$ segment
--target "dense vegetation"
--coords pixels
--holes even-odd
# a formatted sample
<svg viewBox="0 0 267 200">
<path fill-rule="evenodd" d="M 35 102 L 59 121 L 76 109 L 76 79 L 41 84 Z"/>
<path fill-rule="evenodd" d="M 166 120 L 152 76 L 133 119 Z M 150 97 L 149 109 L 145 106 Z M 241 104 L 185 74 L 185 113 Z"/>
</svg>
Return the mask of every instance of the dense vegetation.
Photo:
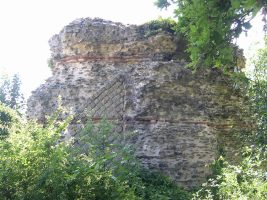
<svg viewBox="0 0 267 200">
<path fill-rule="evenodd" d="M 35 200 L 76 199 L 131 199 L 182 199 L 190 199 L 190 194 L 180 189 L 171 181 L 167 178 L 159 174 L 142 169 L 132 155 L 131 148 L 127 145 L 122 145 L 122 141 L 119 136 L 112 132 L 111 125 L 104 121 L 96 127 L 90 121 L 79 134 L 79 146 L 76 141 L 71 139 L 67 141 L 61 142 L 62 131 L 66 130 L 71 119 L 70 117 L 64 121 L 59 121 L 56 113 L 44 127 L 33 122 L 26 122 L 16 123 L 16 126 L 8 127 L 10 136 L 0 139 L 0 199 L 16 199 L 20 200 L 27 199 Z M 1 123 L 5 122 L 5 119 L 1 119 Z"/>
<path fill-rule="evenodd" d="M 241 32 L 247 31 L 251 26 L 250 21 L 262 7 L 262 14 L 263 12 L 265 23 L 266 21 L 266 12 L 267 0 L 188 0 L 157 0 L 155 4 L 161 8 L 165 8 L 172 4 L 172 3 L 177 5 L 175 13 L 178 18 L 178 24 L 176 29 L 183 33 L 186 37 L 188 41 L 188 47 L 187 51 L 190 53 L 191 65 L 193 68 L 204 67 L 215 67 L 222 68 L 226 71 L 237 65 L 236 54 L 238 54 L 237 48 L 232 44 L 233 40 L 239 36 Z"/>
<path fill-rule="evenodd" d="M 18 75 L 16 74 L 10 78 L 6 75 L 2 75 L 0 78 L 0 123 L 0 139 L 7 137 L 11 128 L 12 127 L 18 124 L 20 120 L 19 119 L 18 114 L 19 114 L 23 111 L 24 105 L 24 99 L 22 94 L 20 90 L 21 82 Z"/>
<path fill-rule="evenodd" d="M 257 120 L 258 129 L 257 130 L 255 136 L 255 140 L 256 144 L 264 147 L 267 143 L 267 36 L 265 39 L 265 48 L 259 49 L 257 54 L 253 60 L 254 67 L 255 67 L 253 80 L 250 85 L 249 92 L 249 96 L 251 99 L 252 106 L 253 108 L 253 112 Z"/>
</svg>

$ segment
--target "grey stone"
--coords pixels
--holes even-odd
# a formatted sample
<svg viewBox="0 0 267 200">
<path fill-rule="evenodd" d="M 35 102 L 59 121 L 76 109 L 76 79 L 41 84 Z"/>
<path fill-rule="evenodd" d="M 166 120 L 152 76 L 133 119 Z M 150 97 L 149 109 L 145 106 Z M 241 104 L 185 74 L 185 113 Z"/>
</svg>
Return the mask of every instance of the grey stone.
<svg viewBox="0 0 267 200">
<path fill-rule="evenodd" d="M 244 108 L 244 100 L 240 94 L 232 88 L 227 77 L 215 70 L 193 73 L 187 68 L 184 59 L 180 60 L 177 55 L 183 55 L 182 41 L 170 33 L 162 31 L 147 37 L 149 30 L 147 26 L 126 25 L 100 19 L 77 19 L 64 28 L 59 34 L 52 37 L 49 42 L 51 49 L 52 60 L 55 65 L 52 76 L 32 94 L 28 101 L 28 116 L 44 123 L 45 115 L 51 115 L 56 109 L 58 96 L 61 96 L 63 106 L 72 111 L 84 124 L 86 115 L 83 111 L 91 114 L 94 119 L 105 117 L 118 122 L 114 130 L 127 132 L 135 132 L 135 137 L 130 141 L 136 145 L 136 155 L 144 166 L 153 169 L 158 169 L 170 176 L 179 184 L 188 187 L 200 185 L 210 173 L 209 165 L 218 155 L 218 148 L 223 146 L 230 158 L 236 150 L 239 142 L 235 140 L 232 131 L 238 131 L 249 128 L 249 114 Z M 73 122 L 69 131 L 69 135 L 75 135 L 82 125 Z"/>
</svg>

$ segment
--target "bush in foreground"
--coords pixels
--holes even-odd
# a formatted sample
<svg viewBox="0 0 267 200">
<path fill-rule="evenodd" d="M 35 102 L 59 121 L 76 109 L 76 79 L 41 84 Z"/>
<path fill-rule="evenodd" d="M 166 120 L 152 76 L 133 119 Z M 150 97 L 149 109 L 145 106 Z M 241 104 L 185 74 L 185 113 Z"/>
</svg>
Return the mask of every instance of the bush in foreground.
<svg viewBox="0 0 267 200">
<path fill-rule="evenodd" d="M 262 151 L 258 149 L 252 148 L 246 148 L 244 152 L 242 161 L 237 165 L 232 165 L 225 161 L 222 157 L 215 161 L 213 165 L 214 172 L 214 176 L 209 179 L 202 187 L 199 191 L 194 194 L 194 198 L 192 198 L 196 200 L 200 199 L 207 200 L 221 200 L 225 199 L 242 200 L 252 200 L 256 199 L 259 200 L 263 200 L 267 199 L 267 186 L 266 159 L 266 153 L 262 153 Z"/>
<path fill-rule="evenodd" d="M 67 128 L 70 118 L 63 122 L 58 122 L 56 115 L 49 120 L 48 124 L 44 127 L 33 122 L 29 122 L 12 129 L 8 137 L 0 141 L 0 199 L 37 200 L 50 200 L 99 199 L 97 200 L 106 199 L 127 199 L 131 200 L 138 199 L 157 199 L 161 200 L 174 199 L 190 199 L 189 195 L 190 194 L 178 188 L 175 184 L 165 177 L 151 172 L 147 172 L 141 169 L 136 161 L 131 155 L 130 149 L 127 145 L 123 146 L 116 142 L 115 134 L 111 134 L 111 127 L 109 123 L 103 121 L 97 128 L 89 122 L 80 134 L 81 140 L 79 145 L 75 145 L 72 140 L 61 142 L 62 132 Z"/>
</svg>

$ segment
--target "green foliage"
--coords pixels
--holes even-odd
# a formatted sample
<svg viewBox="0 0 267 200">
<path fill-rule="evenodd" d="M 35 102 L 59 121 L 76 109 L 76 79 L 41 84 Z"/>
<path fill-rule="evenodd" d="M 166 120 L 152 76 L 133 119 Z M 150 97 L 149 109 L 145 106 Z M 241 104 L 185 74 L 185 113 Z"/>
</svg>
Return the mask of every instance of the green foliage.
<svg viewBox="0 0 267 200">
<path fill-rule="evenodd" d="M 10 80 L 7 76 L 2 76 L 0 82 L 0 102 L 10 107 L 10 108 L 18 110 L 23 109 L 24 103 L 24 99 L 22 94 L 20 90 L 21 84 L 20 78 L 19 78 L 18 74 L 14 74 Z"/>
<path fill-rule="evenodd" d="M 251 84 L 249 90 L 249 96 L 251 100 L 253 109 L 257 122 L 257 126 L 258 128 L 256 132 L 256 137 L 255 139 L 257 144 L 263 145 L 267 145 L 267 65 L 266 67 L 267 59 L 267 37 L 265 40 L 265 47 L 259 50 L 257 55 L 254 59 L 253 62 L 255 69 L 254 74 L 254 78 L 251 82 Z"/>
<path fill-rule="evenodd" d="M 81 153 L 75 155 L 75 150 L 71 141 L 59 142 L 61 137 L 62 132 L 66 127 L 66 122 L 57 123 L 54 118 L 49 123 L 45 128 L 33 123 L 26 124 L 5 140 L 0 143 L 1 152 L 0 155 L 0 199 L 52 199 L 135 199 L 132 191 L 127 184 L 116 180 L 111 171 L 107 171 L 101 170 L 100 164 L 88 155 Z"/>
<path fill-rule="evenodd" d="M 19 123 L 19 117 L 18 117 L 16 112 L 8 107 L 0 103 L 0 140 L 6 138 L 9 134 L 12 128 L 13 127 Z"/>
<path fill-rule="evenodd" d="M 178 30 L 182 32 L 187 37 L 188 43 L 188 51 L 190 55 L 191 62 L 190 66 L 195 69 L 200 66 L 213 67 L 217 67 L 222 68 L 226 71 L 236 65 L 235 61 L 235 56 L 236 52 L 234 46 L 231 44 L 234 38 L 238 37 L 242 31 L 246 31 L 251 27 L 250 20 L 259 11 L 261 7 L 267 7 L 267 1 L 243 0 L 224 0 L 220 1 L 212 0 L 180 0 L 176 1 L 168 0 L 157 0 L 156 5 L 161 8 L 165 8 L 172 3 L 178 4 L 175 12 L 178 18 Z"/>
<path fill-rule="evenodd" d="M 154 199 L 161 200 L 188 200 L 192 198 L 192 196 L 189 192 L 177 187 L 177 185 L 167 177 L 159 172 L 155 172 L 148 170 L 142 169 L 139 173 L 138 175 L 140 178 L 142 182 L 142 187 L 138 189 L 137 193 L 145 200 L 156 200 Z"/>
<path fill-rule="evenodd" d="M 170 33 L 173 34 L 178 33 L 176 32 L 177 26 L 177 24 L 173 19 L 169 18 L 166 19 L 162 18 L 158 18 L 157 20 L 153 20 L 145 24 L 145 26 L 148 26 L 149 32 L 150 33 L 146 33 L 146 35 L 147 37 L 153 35 L 154 35 L 160 32 L 165 31 Z"/>
<path fill-rule="evenodd" d="M 72 118 L 71 117 L 64 121 L 58 121 L 59 112 L 49 119 L 47 125 L 44 127 L 33 122 L 24 123 L 15 127 L 6 139 L 0 141 L 0 199 L 24 200 L 22 199 L 40 200 L 44 199 L 48 200 L 61 199 L 67 200 L 80 199 L 111 199 L 127 199 L 131 200 L 138 199 L 179 199 L 191 199 L 188 193 L 180 189 L 171 181 L 165 177 L 151 172 L 144 172 L 134 158 L 130 147 L 120 142 L 121 138 L 118 134 L 113 133 L 111 125 L 104 121 L 97 126 L 89 122 L 79 135 L 82 139 L 75 142 L 73 139 L 62 141 L 62 132 L 64 132 Z"/>
<path fill-rule="evenodd" d="M 48 66 L 50 69 L 54 69 L 55 66 L 53 62 L 52 58 L 49 58 L 47 61 Z"/>
<path fill-rule="evenodd" d="M 238 165 L 235 166 L 231 165 L 221 158 L 214 163 L 216 166 L 217 172 L 216 176 L 210 179 L 207 183 L 203 184 L 202 188 L 194 194 L 194 199 L 208 199 L 212 200 L 229 199 L 235 199 L 239 200 L 248 199 L 252 199 L 263 200 L 267 198 L 267 192 L 266 171 L 262 166 L 263 162 L 266 161 L 266 153 L 264 156 L 261 151 L 249 148 L 244 151 L 242 162 Z M 220 163 L 218 166 L 218 162 Z"/>
<path fill-rule="evenodd" d="M 172 3 L 175 1 L 171 0 L 158 0 L 154 3 L 157 7 L 162 8 L 166 8 L 167 10 L 168 6 L 170 6 L 171 4 Z"/>
<path fill-rule="evenodd" d="M 241 162 L 236 165 L 231 165 L 221 157 L 213 163 L 212 167 L 213 171 L 213 174 L 210 178 L 194 195 L 194 199 L 207 199 L 211 200 L 232 199 L 253 199 L 262 200 L 267 199 L 267 156 L 266 152 L 267 138 L 267 65 L 266 67 L 267 59 L 267 48 L 266 44 L 264 48 L 259 50 L 257 56 L 254 56 L 253 62 L 255 69 L 254 78 L 250 80 L 237 73 L 238 77 L 235 77 L 235 81 L 239 88 L 243 83 L 246 87 L 242 88 L 246 92 L 251 103 L 252 111 L 252 116 L 254 113 L 255 124 L 251 125 L 256 127 L 255 133 L 250 133 L 249 135 L 245 135 L 246 144 L 251 143 L 252 147 L 244 147 Z"/>
</svg>

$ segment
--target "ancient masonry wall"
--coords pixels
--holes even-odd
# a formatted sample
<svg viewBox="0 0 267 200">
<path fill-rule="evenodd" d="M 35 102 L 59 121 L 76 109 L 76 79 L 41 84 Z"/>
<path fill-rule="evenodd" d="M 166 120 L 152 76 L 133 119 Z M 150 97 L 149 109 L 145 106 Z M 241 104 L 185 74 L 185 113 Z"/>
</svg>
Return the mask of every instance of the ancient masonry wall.
<svg viewBox="0 0 267 200">
<path fill-rule="evenodd" d="M 203 182 L 211 170 L 207 166 L 215 159 L 221 146 L 232 157 L 238 143 L 235 139 L 234 134 L 243 130 L 248 130 L 248 113 L 243 108 L 244 100 L 237 91 L 232 88 L 227 78 L 218 72 L 212 71 L 208 73 L 200 72 L 194 74 L 185 67 L 185 62 L 180 58 L 184 53 L 183 41 L 178 39 L 171 33 L 164 31 L 156 31 L 153 35 L 147 25 L 137 26 L 132 25 L 126 26 L 121 24 L 99 19 L 78 19 L 65 27 L 59 34 L 52 37 L 50 43 L 52 54 L 53 76 L 49 79 L 34 92 L 28 101 L 28 117 L 37 119 L 41 122 L 45 122 L 45 116 L 52 114 L 57 105 L 57 97 L 61 96 L 63 106 L 67 107 L 72 113 L 80 116 L 89 112 L 94 122 L 106 117 L 116 125 L 116 134 L 124 134 L 128 132 L 134 132 L 136 136 L 131 142 L 137 146 L 136 155 L 144 166 L 150 169 L 160 170 L 175 180 L 178 184 L 188 187 L 196 186 Z M 75 135 L 74 130 L 71 134 Z"/>
</svg>

